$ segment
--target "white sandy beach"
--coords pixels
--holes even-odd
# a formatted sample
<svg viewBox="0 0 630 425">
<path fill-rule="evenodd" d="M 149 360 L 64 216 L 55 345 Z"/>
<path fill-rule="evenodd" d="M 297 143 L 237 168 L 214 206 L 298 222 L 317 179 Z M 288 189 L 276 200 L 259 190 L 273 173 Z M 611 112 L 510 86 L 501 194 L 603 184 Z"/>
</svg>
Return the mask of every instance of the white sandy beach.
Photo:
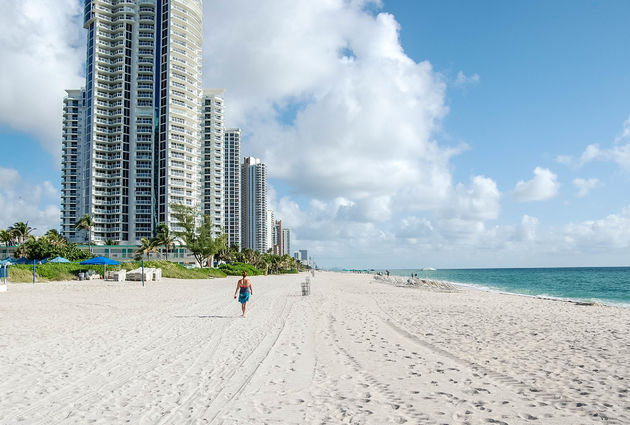
<svg viewBox="0 0 630 425">
<path fill-rule="evenodd" d="M 10 285 L 8 293 L 0 293 L 0 424 L 364 424 L 443 424 L 520 423 L 565 424 L 630 423 L 630 309 L 576 305 L 570 303 L 469 290 L 449 294 L 374 282 L 371 276 L 319 272 L 313 280 L 311 296 L 300 297 L 299 283 L 306 275 L 253 277 L 254 293 L 247 318 L 240 318 L 240 306 L 232 299 L 236 278 L 200 281 L 166 280 L 141 287 L 139 282 L 114 283 L 100 281 Z"/>
</svg>

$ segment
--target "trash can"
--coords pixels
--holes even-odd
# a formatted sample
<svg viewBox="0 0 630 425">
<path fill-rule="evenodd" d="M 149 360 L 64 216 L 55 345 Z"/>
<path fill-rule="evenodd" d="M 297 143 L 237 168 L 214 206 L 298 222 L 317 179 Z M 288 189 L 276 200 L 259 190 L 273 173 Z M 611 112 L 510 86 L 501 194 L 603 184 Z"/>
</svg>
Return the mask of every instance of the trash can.
<svg viewBox="0 0 630 425">
<path fill-rule="evenodd" d="M 85 273 L 83 272 L 79 272 L 78 276 L 80 281 L 85 280 Z"/>
<path fill-rule="evenodd" d="M 311 295 L 310 294 L 310 279 L 307 277 L 305 281 L 301 283 L 302 295 L 303 296 Z"/>
</svg>

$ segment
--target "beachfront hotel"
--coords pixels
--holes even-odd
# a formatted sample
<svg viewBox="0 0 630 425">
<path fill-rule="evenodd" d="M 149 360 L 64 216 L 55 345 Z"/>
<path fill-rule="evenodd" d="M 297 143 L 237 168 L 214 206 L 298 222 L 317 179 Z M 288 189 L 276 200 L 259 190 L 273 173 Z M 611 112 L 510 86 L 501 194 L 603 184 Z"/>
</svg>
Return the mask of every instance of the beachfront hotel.
<svg viewBox="0 0 630 425">
<path fill-rule="evenodd" d="M 241 214 L 241 249 L 247 248 L 261 252 L 266 252 L 268 247 L 267 236 L 267 184 L 266 167 L 260 160 L 252 157 L 245 157 L 242 165 L 241 184 L 241 205 L 242 209 Z"/>
<path fill-rule="evenodd" d="M 202 131 L 203 141 L 203 214 L 211 216 L 212 226 L 212 236 L 217 237 L 223 234 L 225 210 L 224 199 L 225 171 L 223 113 L 223 101 L 225 90 L 221 89 L 205 89 L 203 97 L 203 127 Z"/>
<path fill-rule="evenodd" d="M 201 64 L 202 26 L 202 0 L 85 0 L 84 27 L 88 31 L 85 89 L 69 90 L 63 102 L 62 185 L 62 233 L 72 242 L 85 242 L 85 234 L 74 230 L 74 225 L 84 214 L 90 214 L 95 223 L 91 238 L 96 242 L 108 239 L 133 243 L 143 237 L 151 237 L 157 224 L 163 222 L 174 228 L 171 205 L 178 203 L 202 210 L 204 201 L 202 161 L 202 108 Z M 217 206 L 210 201 L 211 211 Z"/>
<path fill-rule="evenodd" d="M 224 132 L 224 206 L 225 210 L 224 215 L 224 230 L 228 237 L 227 245 L 241 247 L 241 177 L 240 148 L 241 130 L 237 128 L 227 128 Z"/>
</svg>

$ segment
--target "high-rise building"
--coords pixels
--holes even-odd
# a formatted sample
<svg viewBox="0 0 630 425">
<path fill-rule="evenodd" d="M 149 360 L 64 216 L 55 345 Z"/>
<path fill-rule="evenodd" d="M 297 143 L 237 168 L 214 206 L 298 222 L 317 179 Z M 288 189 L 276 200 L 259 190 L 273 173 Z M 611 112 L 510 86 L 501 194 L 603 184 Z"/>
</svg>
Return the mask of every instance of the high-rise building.
<svg viewBox="0 0 630 425">
<path fill-rule="evenodd" d="M 282 226 L 282 222 L 283 221 L 279 220 L 275 222 L 273 228 L 272 241 L 273 253 L 277 255 L 282 255 L 282 250 L 283 242 L 282 237 L 283 231 Z"/>
<path fill-rule="evenodd" d="M 63 128 L 62 151 L 62 166 L 63 172 L 61 196 L 61 226 L 62 232 L 69 240 L 77 240 L 80 236 L 79 232 L 75 230 L 74 226 L 84 209 L 82 203 L 85 199 L 82 192 L 85 185 L 82 180 L 85 174 L 83 168 L 85 162 L 83 146 L 84 141 L 83 136 L 83 122 L 85 110 L 85 90 L 67 90 L 67 95 L 63 101 Z"/>
<path fill-rule="evenodd" d="M 286 255 L 284 254 L 290 255 L 290 229 L 286 228 L 285 227 L 282 231 L 281 246 L 281 250 L 280 255 Z"/>
<path fill-rule="evenodd" d="M 240 129 L 234 128 L 224 129 L 224 206 L 225 210 L 224 215 L 224 223 L 225 231 L 228 236 L 228 246 L 236 245 L 241 249 L 241 175 L 240 152 Z"/>
<path fill-rule="evenodd" d="M 261 252 L 266 252 L 268 244 L 267 239 L 267 194 L 266 171 L 265 164 L 261 163 L 260 160 L 252 157 L 245 157 L 243 163 L 241 181 L 241 199 L 242 203 L 241 208 L 241 236 L 242 248 L 249 248 Z"/>
<path fill-rule="evenodd" d="M 203 214 L 211 216 L 213 231 L 213 238 L 223 234 L 225 210 L 224 199 L 225 170 L 223 114 L 223 100 L 225 89 L 205 89 L 202 102 L 203 124 L 202 134 L 203 140 L 203 168 Z"/>
<path fill-rule="evenodd" d="M 266 243 L 265 247 L 264 252 L 268 252 L 271 248 L 273 252 L 273 241 L 274 237 L 273 236 L 274 232 L 275 222 L 273 210 L 267 208 L 266 219 L 266 229 L 267 233 L 266 238 Z"/>
<path fill-rule="evenodd" d="M 86 83 L 84 91 L 70 90 L 64 102 L 64 147 L 62 209 L 62 231 L 71 241 L 80 242 L 86 239 L 71 227 L 81 215 L 90 214 L 95 222 L 91 237 L 97 241 L 109 239 L 134 243 L 142 237 L 151 237 L 158 223 L 163 222 L 174 228 L 172 205 L 177 203 L 193 207 L 201 212 L 201 103 L 202 93 L 201 84 L 202 0 L 84 0 L 84 27 L 87 31 Z"/>
<path fill-rule="evenodd" d="M 304 263 L 308 262 L 308 254 L 307 250 L 299 250 L 299 260 L 303 262 Z"/>
</svg>

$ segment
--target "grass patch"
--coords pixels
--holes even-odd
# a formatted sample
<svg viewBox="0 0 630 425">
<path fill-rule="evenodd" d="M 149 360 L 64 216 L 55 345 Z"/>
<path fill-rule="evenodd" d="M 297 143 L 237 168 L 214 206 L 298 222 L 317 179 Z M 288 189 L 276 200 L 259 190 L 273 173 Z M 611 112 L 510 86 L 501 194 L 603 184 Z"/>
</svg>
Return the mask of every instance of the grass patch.
<svg viewBox="0 0 630 425">
<path fill-rule="evenodd" d="M 218 269 L 212 268 L 195 268 L 189 269 L 179 264 L 164 260 L 150 260 L 145 262 L 145 267 L 150 268 L 158 268 L 162 269 L 162 276 L 166 278 L 189 279 L 196 279 L 219 278 L 226 277 L 226 273 Z M 124 263 L 120 266 L 124 269 L 128 271 L 136 269 L 141 267 L 141 262 L 135 261 L 134 262 Z"/>
<path fill-rule="evenodd" d="M 61 281 L 78 279 L 79 272 L 94 271 L 102 276 L 103 272 L 103 265 L 94 265 L 88 266 L 75 263 L 51 263 L 49 264 L 36 265 L 36 281 L 40 282 L 47 281 Z M 218 269 L 206 268 L 201 268 L 190 269 L 178 264 L 163 260 L 152 260 L 150 261 L 145 261 L 145 267 L 158 268 L 162 269 L 162 276 L 166 278 L 191 279 L 201 279 L 226 277 L 225 273 Z M 26 265 L 14 265 L 9 267 L 9 276 L 8 280 L 11 282 L 32 282 L 33 265 L 24 264 Z M 108 266 L 106 270 L 114 270 L 123 269 L 128 271 L 142 267 L 140 262 L 131 262 L 127 263 L 122 263 L 121 266 Z"/>
<path fill-rule="evenodd" d="M 77 279 L 79 272 L 85 272 L 88 270 L 93 270 L 102 275 L 103 271 L 103 266 L 83 266 L 76 263 L 52 263 L 48 264 L 35 265 L 36 277 L 36 281 L 60 281 Z M 14 265 L 9 267 L 9 281 L 14 282 L 32 282 L 33 265 L 24 264 L 22 265 Z"/>
</svg>

